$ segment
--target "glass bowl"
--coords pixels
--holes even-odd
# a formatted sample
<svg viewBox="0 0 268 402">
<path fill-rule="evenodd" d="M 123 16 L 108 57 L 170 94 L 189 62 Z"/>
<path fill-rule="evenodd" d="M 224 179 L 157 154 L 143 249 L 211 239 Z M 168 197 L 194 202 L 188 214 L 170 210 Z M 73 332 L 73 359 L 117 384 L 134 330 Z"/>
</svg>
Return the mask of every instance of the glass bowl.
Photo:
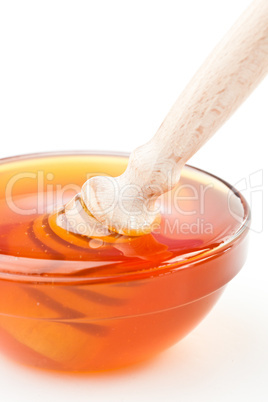
<svg viewBox="0 0 268 402">
<path fill-rule="evenodd" d="M 95 174 L 102 174 L 116 176 L 124 171 L 128 158 L 126 154 L 98 152 L 62 152 L 19 156 L 0 160 L 0 348 L 1 352 L 24 364 L 49 369 L 68 371 L 95 371 L 119 368 L 145 360 L 173 345 L 193 330 L 212 308 L 228 283 L 240 270 L 246 257 L 249 222 L 249 208 L 243 196 L 226 182 L 208 173 L 190 166 L 184 168 L 180 182 L 176 188 L 159 199 L 158 206 L 162 216 L 161 225 L 151 234 L 134 238 L 112 235 L 105 238 L 88 239 L 82 236 L 71 234 L 67 237 L 49 225 L 49 215 L 76 194 L 86 179 Z"/>
</svg>

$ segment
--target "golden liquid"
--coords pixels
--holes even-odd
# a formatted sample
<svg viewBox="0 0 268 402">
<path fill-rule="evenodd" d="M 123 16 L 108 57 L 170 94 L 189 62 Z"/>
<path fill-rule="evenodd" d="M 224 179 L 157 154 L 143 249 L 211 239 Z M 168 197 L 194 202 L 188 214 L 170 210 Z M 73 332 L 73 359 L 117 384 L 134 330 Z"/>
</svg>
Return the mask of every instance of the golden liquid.
<svg viewBox="0 0 268 402">
<path fill-rule="evenodd" d="M 76 155 L 46 156 L 30 159 L 10 160 L 0 166 L 0 344 L 3 351 L 24 363 L 52 369 L 67 370 L 98 370 L 119 367 L 145 359 L 173 344 L 188 333 L 208 312 L 219 296 L 224 286 L 239 270 L 244 258 L 241 246 L 235 243 L 228 247 L 224 245 L 231 236 L 239 230 L 245 218 L 245 209 L 241 198 L 230 191 L 228 186 L 209 175 L 189 167 L 184 170 L 179 186 L 159 201 L 162 217 L 160 228 L 148 235 L 137 237 L 116 236 L 106 239 L 91 239 L 76 235 L 62 235 L 49 226 L 48 219 L 49 213 L 61 206 L 77 193 L 82 184 L 91 176 L 97 174 L 117 176 L 124 171 L 128 160 L 124 156 Z M 215 257 L 206 254 L 218 247 L 219 251 Z M 185 264 L 191 263 L 193 267 L 185 270 Z M 203 255 L 207 255 L 207 259 L 199 260 Z"/>
</svg>

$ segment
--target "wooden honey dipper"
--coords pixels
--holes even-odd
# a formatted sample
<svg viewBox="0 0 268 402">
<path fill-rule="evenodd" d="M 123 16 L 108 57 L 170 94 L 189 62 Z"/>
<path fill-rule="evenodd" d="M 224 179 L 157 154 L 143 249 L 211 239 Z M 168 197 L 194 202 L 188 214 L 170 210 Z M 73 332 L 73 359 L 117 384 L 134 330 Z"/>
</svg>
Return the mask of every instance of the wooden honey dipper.
<svg viewBox="0 0 268 402">
<path fill-rule="evenodd" d="M 198 71 L 175 103 L 153 138 L 147 143 L 134 150 L 131 154 L 127 168 L 123 174 L 117 177 L 94 176 L 83 185 L 81 192 L 57 213 L 56 224 L 62 228 L 75 233 L 92 237 L 106 236 L 114 232 L 131 236 L 141 235 L 150 232 L 158 218 L 156 200 L 162 194 L 170 190 L 178 183 L 181 170 L 187 161 L 223 124 L 255 88 L 268 72 L 268 0 L 255 0 L 216 47 Z"/>
</svg>

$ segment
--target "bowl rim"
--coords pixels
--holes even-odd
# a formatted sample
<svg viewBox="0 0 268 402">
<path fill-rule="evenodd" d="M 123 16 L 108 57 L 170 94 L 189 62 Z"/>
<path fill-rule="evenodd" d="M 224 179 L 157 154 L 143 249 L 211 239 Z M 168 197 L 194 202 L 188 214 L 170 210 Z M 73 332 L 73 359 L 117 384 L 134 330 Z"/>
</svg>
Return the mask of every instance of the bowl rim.
<svg viewBox="0 0 268 402">
<path fill-rule="evenodd" d="M 139 270 L 121 274 L 95 277 L 71 276 L 48 276 L 32 274 L 5 272 L 0 269 L 0 280 L 5 280 L 28 283 L 62 283 L 66 284 L 70 283 L 94 283 L 132 281 L 153 277 L 157 272 L 157 276 L 176 271 L 186 269 L 202 262 L 210 258 L 218 256 L 229 249 L 240 238 L 244 237 L 250 229 L 251 213 L 249 205 L 244 197 L 233 185 L 213 174 L 207 171 L 188 164 L 184 165 L 207 175 L 219 181 L 231 190 L 235 195 L 239 197 L 244 209 L 244 216 L 243 221 L 240 226 L 227 240 L 220 244 L 195 256 L 191 257 L 185 261 L 178 261 L 173 263 L 160 265 L 157 270 L 150 269 L 142 271 Z M 128 158 L 130 153 L 126 152 L 102 150 L 65 150 L 61 151 L 51 151 L 31 153 L 0 158 L 0 165 L 27 160 L 44 158 L 48 157 L 73 156 L 77 155 L 88 156 L 106 156 Z M 22 261 L 33 260 L 46 261 L 48 260 L 26 257 L 18 258 Z M 0 253 L 0 265 L 1 263 L 1 256 L 10 257 L 10 262 L 14 256 Z"/>
</svg>

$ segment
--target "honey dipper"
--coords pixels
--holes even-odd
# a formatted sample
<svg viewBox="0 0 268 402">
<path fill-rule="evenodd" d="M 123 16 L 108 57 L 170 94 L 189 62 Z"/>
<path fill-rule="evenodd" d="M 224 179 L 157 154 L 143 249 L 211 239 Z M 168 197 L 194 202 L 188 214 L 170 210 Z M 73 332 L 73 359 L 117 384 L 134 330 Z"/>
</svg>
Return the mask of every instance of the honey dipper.
<svg viewBox="0 0 268 402">
<path fill-rule="evenodd" d="M 140 146 L 131 153 L 127 168 L 123 174 L 117 177 L 94 176 L 83 185 L 81 192 L 56 214 L 56 225 L 75 233 L 93 237 L 106 236 L 113 232 L 131 236 L 141 235 L 150 232 L 158 218 L 158 212 L 155 204 L 158 197 L 173 188 L 179 182 L 181 170 L 187 161 L 223 124 L 255 88 L 268 71 L 268 0 L 255 0 L 234 25 L 209 56 L 177 100 L 153 138 L 144 145 Z"/>
</svg>

